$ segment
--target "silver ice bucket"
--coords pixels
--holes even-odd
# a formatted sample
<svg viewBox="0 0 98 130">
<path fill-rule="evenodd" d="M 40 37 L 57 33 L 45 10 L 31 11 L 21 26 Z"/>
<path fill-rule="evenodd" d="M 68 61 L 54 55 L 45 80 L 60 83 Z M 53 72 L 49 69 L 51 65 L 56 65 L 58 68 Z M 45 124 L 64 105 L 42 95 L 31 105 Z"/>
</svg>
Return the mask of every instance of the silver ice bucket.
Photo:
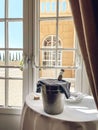
<svg viewBox="0 0 98 130">
<path fill-rule="evenodd" d="M 65 82 L 63 79 L 63 81 L 59 81 L 55 79 L 47 79 L 45 80 L 44 80 L 40 82 L 41 84 L 41 88 L 42 96 L 44 111 L 49 114 L 52 114 L 53 115 L 62 113 L 64 109 L 65 100 L 63 99 L 65 99 L 65 95 L 64 90 L 66 90 L 61 88 L 63 88 L 62 85 L 63 83 L 63 86 L 68 87 L 68 85 L 71 85 L 67 83 L 69 82 Z M 69 96 L 68 94 L 67 96 Z"/>
</svg>

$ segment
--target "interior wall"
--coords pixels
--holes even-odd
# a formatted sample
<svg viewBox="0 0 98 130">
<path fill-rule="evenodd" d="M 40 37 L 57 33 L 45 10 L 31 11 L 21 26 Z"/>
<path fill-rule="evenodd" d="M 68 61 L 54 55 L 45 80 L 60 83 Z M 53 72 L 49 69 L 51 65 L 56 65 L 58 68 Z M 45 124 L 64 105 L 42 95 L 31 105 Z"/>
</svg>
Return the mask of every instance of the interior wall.
<svg viewBox="0 0 98 130">
<path fill-rule="evenodd" d="M 9 115 L 5 114 L 0 114 L 0 130 L 19 130 L 20 126 L 20 115 L 11 115 L 7 114 Z"/>
</svg>

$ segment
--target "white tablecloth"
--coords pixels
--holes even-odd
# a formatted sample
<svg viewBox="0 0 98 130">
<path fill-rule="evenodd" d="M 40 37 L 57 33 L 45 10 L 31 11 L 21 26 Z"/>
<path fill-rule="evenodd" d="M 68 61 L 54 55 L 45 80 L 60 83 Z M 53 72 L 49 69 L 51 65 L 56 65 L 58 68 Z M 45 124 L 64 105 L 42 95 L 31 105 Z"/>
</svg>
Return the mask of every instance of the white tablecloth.
<svg viewBox="0 0 98 130">
<path fill-rule="evenodd" d="M 69 103 L 65 102 L 65 104 L 64 111 L 60 114 L 56 115 L 52 115 L 45 113 L 43 107 L 42 100 L 33 100 L 33 93 L 31 93 L 31 94 L 27 96 L 26 101 L 23 108 L 21 120 L 21 130 L 98 130 L 98 112 L 95 105 L 94 100 L 93 98 L 89 96 L 85 96 L 81 102 L 79 103 Z"/>
</svg>

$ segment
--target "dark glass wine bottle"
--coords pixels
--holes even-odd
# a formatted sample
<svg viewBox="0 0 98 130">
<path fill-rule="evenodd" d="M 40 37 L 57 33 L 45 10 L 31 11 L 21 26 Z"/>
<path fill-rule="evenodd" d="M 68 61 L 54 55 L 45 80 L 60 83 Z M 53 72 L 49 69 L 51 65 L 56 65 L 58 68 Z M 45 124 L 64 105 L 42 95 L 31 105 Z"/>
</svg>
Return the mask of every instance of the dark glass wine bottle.
<svg viewBox="0 0 98 130">
<path fill-rule="evenodd" d="M 61 69 L 60 73 L 58 77 L 58 80 L 61 81 L 63 77 L 64 69 Z"/>
</svg>

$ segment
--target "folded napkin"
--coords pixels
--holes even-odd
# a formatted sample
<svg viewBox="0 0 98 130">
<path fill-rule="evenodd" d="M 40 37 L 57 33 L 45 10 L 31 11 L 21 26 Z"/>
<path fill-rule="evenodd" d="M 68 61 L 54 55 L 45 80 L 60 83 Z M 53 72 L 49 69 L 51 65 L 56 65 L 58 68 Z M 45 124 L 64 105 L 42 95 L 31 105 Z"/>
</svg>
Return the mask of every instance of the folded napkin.
<svg viewBox="0 0 98 130">
<path fill-rule="evenodd" d="M 65 94 L 66 98 L 69 98 L 70 96 L 70 82 L 64 80 L 60 80 L 60 81 L 56 79 L 46 79 L 42 80 L 39 80 L 37 84 L 37 92 L 41 92 L 41 87 L 45 86 L 46 87 L 46 91 L 52 91 L 50 92 L 54 91 L 58 91 Z"/>
</svg>

